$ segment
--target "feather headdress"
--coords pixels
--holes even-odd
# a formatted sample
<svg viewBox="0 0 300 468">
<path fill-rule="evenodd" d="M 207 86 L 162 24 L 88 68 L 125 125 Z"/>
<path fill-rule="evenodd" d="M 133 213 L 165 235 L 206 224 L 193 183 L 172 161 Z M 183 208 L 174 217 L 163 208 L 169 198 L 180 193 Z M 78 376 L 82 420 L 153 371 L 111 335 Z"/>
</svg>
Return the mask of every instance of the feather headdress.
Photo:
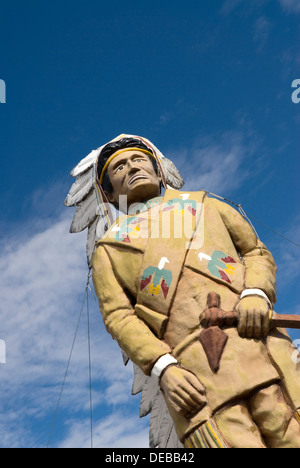
<svg viewBox="0 0 300 468">
<path fill-rule="evenodd" d="M 98 159 L 106 145 L 124 138 L 131 138 L 138 139 L 150 149 L 155 158 L 162 177 L 162 181 L 165 188 L 180 189 L 184 184 L 182 177 L 172 161 L 168 159 L 147 139 L 139 136 L 126 134 L 122 134 L 89 154 L 72 170 L 71 174 L 76 180 L 71 189 L 65 201 L 65 205 L 71 207 L 75 206 L 76 210 L 74 216 L 70 229 L 70 233 L 78 233 L 88 228 L 87 245 L 87 260 L 90 268 L 96 243 L 115 220 L 116 216 L 116 210 L 108 201 L 102 188 L 98 181 L 97 170 Z"/>
</svg>

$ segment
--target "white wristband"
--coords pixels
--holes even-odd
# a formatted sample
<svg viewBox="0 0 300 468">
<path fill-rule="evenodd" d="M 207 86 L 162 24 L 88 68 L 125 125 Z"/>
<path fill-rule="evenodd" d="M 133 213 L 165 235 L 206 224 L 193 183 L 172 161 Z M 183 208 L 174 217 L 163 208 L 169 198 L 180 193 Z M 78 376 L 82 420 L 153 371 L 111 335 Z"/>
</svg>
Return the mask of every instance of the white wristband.
<svg viewBox="0 0 300 468">
<path fill-rule="evenodd" d="M 153 367 L 151 372 L 151 376 L 159 378 L 162 372 L 165 368 L 171 364 L 177 364 L 178 362 L 176 359 L 169 354 L 168 354 L 161 356 L 157 361 Z"/>
<path fill-rule="evenodd" d="M 240 298 L 241 299 L 247 296 L 250 296 L 257 295 L 263 298 L 267 301 L 271 308 L 272 308 L 272 304 L 268 297 L 262 290 L 258 289 L 246 289 L 241 293 Z"/>
</svg>

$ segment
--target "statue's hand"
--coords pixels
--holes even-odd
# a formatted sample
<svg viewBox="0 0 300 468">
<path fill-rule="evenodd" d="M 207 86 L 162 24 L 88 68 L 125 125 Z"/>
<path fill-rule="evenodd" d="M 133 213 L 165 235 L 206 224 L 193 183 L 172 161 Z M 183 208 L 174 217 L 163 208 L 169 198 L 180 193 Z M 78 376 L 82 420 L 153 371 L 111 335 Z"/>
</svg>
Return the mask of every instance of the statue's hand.
<svg viewBox="0 0 300 468">
<path fill-rule="evenodd" d="M 267 302 L 263 298 L 250 296 L 241 299 L 236 308 L 236 310 L 238 313 L 238 325 L 237 329 L 240 336 L 244 338 L 254 338 L 258 339 L 267 336 L 269 329 L 269 310 L 270 308 Z"/>
<path fill-rule="evenodd" d="M 196 376 L 192 373 L 186 370 L 176 366 L 169 366 L 165 371 L 160 381 L 160 385 L 168 405 L 172 407 L 177 412 L 181 414 L 188 419 L 192 417 L 208 403 L 205 396 L 205 389 Z"/>
</svg>

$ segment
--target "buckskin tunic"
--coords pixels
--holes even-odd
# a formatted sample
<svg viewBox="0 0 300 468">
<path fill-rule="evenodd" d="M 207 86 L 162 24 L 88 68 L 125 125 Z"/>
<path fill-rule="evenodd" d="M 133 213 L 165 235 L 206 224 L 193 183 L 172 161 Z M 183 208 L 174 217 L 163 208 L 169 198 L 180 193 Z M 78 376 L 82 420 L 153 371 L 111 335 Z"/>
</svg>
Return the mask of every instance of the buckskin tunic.
<svg viewBox="0 0 300 468">
<path fill-rule="evenodd" d="M 108 331 L 133 362 L 148 376 L 159 357 L 171 353 L 184 368 L 192 371 L 205 386 L 208 404 L 190 420 L 170 411 L 179 438 L 182 442 L 197 427 L 227 405 L 250 394 L 257 389 L 280 383 L 293 411 L 300 410 L 300 364 L 293 363 L 292 354 L 295 350 L 284 330 L 276 330 L 270 333 L 267 339 L 253 339 L 241 338 L 234 327 L 225 329 L 228 340 L 222 355 L 219 372 L 212 372 L 199 338 L 201 330 L 200 315 L 207 308 L 207 293 L 214 291 L 220 295 L 222 310 L 229 311 L 235 308 L 244 289 L 259 288 L 267 295 L 273 305 L 276 301 L 276 268 L 272 255 L 256 237 L 250 225 L 237 211 L 225 203 L 207 196 L 205 192 L 187 192 L 166 190 L 164 198 L 159 197 L 136 209 L 135 214 L 122 215 L 99 242 L 93 260 L 93 279 L 105 325 Z"/>
</svg>

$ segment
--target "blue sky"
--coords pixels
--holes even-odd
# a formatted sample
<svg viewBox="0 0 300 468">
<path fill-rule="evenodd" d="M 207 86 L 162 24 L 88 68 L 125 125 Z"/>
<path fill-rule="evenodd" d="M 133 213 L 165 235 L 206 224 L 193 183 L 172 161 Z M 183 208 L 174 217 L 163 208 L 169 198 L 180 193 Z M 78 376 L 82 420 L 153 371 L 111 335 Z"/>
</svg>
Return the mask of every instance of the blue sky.
<svg viewBox="0 0 300 468">
<path fill-rule="evenodd" d="M 0 205 L 1 337 L 7 345 L 6 364 L 0 364 L 1 411 L 0 426 L 0 447 L 46 447 L 84 292 L 87 270 L 85 259 L 85 233 L 71 236 L 68 231 L 73 211 L 62 206 L 72 180 L 68 173 L 86 154 L 121 133 L 134 133 L 150 139 L 164 154 L 175 162 L 186 182 L 186 190 L 206 189 L 242 204 L 247 213 L 255 218 L 254 224 L 262 240 L 272 252 L 278 267 L 278 300 L 276 311 L 280 313 L 300 313 L 298 288 L 299 276 L 299 248 L 268 230 L 258 220 L 299 245 L 300 221 L 298 208 L 299 139 L 300 105 L 292 102 L 292 81 L 300 79 L 299 20 L 299 0 L 221 0 L 213 2 L 185 1 L 71 1 L 0 1 L 0 78 L 6 82 L 6 104 L 0 104 L 0 145 L 2 168 Z M 105 447 L 148 447 L 148 420 L 138 420 L 139 397 L 130 397 L 132 369 L 124 367 L 117 347 L 104 330 L 97 306 L 91 297 L 93 398 L 94 410 L 94 445 Z M 82 318 L 67 380 L 50 445 L 56 447 L 89 447 L 89 398 L 86 318 Z M 300 339 L 300 333 L 295 331 L 290 333 L 293 339 Z"/>
</svg>

